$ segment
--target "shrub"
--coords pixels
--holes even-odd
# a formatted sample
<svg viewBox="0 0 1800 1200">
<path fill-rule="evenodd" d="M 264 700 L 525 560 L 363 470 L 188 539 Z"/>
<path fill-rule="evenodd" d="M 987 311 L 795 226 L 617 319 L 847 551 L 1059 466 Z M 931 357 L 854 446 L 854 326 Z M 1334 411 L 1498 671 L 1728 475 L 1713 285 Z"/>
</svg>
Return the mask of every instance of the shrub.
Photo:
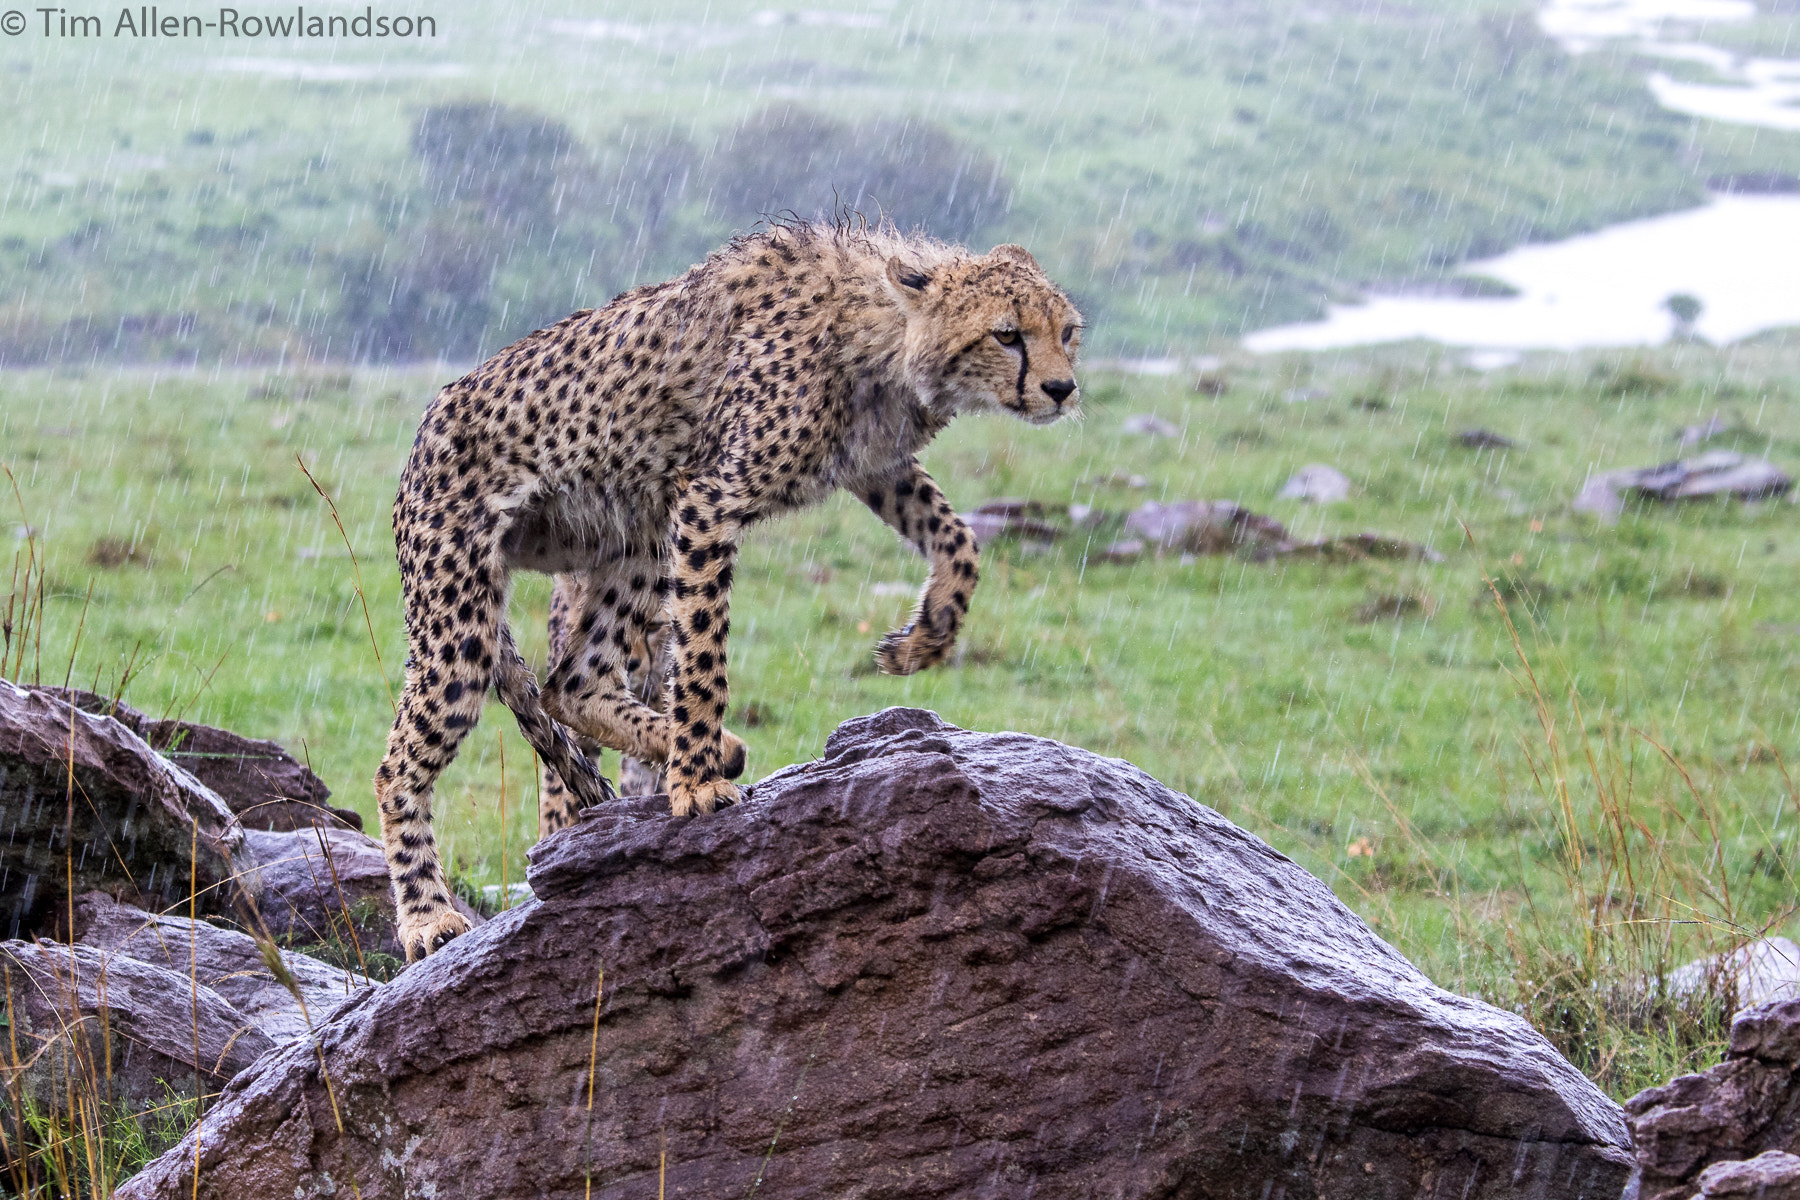
<svg viewBox="0 0 1800 1200">
<path fill-rule="evenodd" d="M 888 118 L 849 124 L 799 106 L 775 106 L 749 118 L 729 133 L 711 164 L 712 204 L 728 219 L 738 223 L 759 215 L 791 211 L 805 218 L 823 213 L 864 213 L 872 223 L 879 212 L 904 230 L 920 228 L 942 238 L 966 242 L 1008 209 L 1011 188 L 998 163 L 982 149 L 966 144 L 938 124 L 911 118 Z"/>
</svg>

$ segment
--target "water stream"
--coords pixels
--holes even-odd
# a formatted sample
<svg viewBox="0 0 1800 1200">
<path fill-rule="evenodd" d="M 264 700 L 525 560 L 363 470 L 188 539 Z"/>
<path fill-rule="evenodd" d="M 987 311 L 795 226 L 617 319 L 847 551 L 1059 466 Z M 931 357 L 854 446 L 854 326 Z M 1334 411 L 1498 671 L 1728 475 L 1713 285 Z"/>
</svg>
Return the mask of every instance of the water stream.
<svg viewBox="0 0 1800 1200">
<path fill-rule="evenodd" d="M 1729 195 L 1696 209 L 1622 224 L 1557 242 L 1532 245 L 1465 266 L 1467 273 L 1501 279 L 1520 292 L 1506 298 L 1387 295 L 1354 305 L 1332 305 L 1325 320 L 1269 328 L 1244 337 L 1244 346 L 1256 352 L 1329 348 L 1418 338 L 1488 349 L 1556 348 L 1655 344 L 1675 333 L 1676 323 L 1663 303 L 1674 293 L 1692 294 L 1704 305 L 1695 332 L 1713 342 L 1732 341 L 1767 329 L 1800 323 L 1800 195 Z M 1757 12 L 1753 0 L 1551 0 L 1539 13 L 1540 26 L 1567 51 L 1577 55 L 1622 40 L 1647 57 L 1702 63 L 1722 81 L 1717 84 L 1680 81 L 1659 70 L 1650 73 L 1646 82 L 1663 107 L 1701 117 L 1784 130 L 1800 130 L 1800 60 L 1740 56 L 1697 40 L 1709 24 L 1748 20 Z"/>
</svg>

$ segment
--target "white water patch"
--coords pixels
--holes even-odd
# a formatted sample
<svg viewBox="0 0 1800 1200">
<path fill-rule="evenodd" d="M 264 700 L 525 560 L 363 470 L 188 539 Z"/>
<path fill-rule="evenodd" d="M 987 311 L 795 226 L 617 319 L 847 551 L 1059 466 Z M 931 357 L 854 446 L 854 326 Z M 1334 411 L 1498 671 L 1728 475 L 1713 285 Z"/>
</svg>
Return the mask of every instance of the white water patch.
<svg viewBox="0 0 1800 1200">
<path fill-rule="evenodd" d="M 335 63 L 268 57 L 228 57 L 209 60 L 208 66 L 213 71 L 259 75 L 269 78 L 316 82 L 353 82 L 405 78 L 453 78 L 468 74 L 468 68 L 460 64 Z"/>
<path fill-rule="evenodd" d="M 1677 81 L 1660 72 L 1649 75 L 1649 86 L 1663 108 L 1720 121 L 1800 132 L 1800 60 L 1746 59 L 1735 65 L 1731 73 L 1743 81 L 1737 85 L 1710 85 Z"/>
<path fill-rule="evenodd" d="M 1678 81 L 1662 71 L 1649 74 L 1647 82 L 1658 102 L 1668 110 L 1720 121 L 1786 130 L 1800 130 L 1800 60 L 1746 57 L 1693 40 L 1709 25 L 1750 21 L 1758 12 L 1754 0 L 1550 0 L 1538 13 L 1539 27 L 1572 54 L 1580 54 L 1612 42 L 1629 41 L 1641 55 L 1696 62 L 1711 68 L 1722 80 L 1718 84 Z"/>
<path fill-rule="evenodd" d="M 1695 210 L 1625 223 L 1563 241 L 1526 246 L 1467 266 L 1467 273 L 1501 279 L 1521 293 L 1509 298 L 1377 297 L 1362 305 L 1332 305 L 1325 320 L 1270 328 L 1245 336 L 1242 344 L 1251 351 L 1313 350 L 1423 338 L 1459 346 L 1499 349 L 1648 345 L 1663 342 L 1673 333 L 1674 321 L 1663 303 L 1680 292 L 1696 296 L 1704 306 L 1695 331 L 1711 342 L 1730 342 L 1771 328 L 1800 324 L 1800 197 L 1725 195 Z"/>
<path fill-rule="evenodd" d="M 1538 13 L 1538 24 L 1545 33 L 1571 53 L 1582 54 L 1612 40 L 1633 39 L 1650 42 L 1661 40 L 1668 26 L 1699 27 L 1709 23 L 1730 23 L 1751 20 L 1756 14 L 1755 0 L 1550 0 Z"/>
</svg>

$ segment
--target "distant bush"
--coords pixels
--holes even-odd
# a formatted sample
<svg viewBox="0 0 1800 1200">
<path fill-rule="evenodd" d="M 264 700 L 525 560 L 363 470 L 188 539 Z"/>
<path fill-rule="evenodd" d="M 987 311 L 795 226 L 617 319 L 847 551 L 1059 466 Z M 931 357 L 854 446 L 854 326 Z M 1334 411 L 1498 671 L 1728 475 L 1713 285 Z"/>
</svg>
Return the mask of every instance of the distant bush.
<svg viewBox="0 0 1800 1200">
<path fill-rule="evenodd" d="M 801 106 L 775 106 L 749 118 L 726 135 L 709 168 L 712 208 L 733 223 L 745 223 L 759 215 L 791 211 L 805 217 L 844 210 L 863 213 L 872 222 L 882 214 L 904 230 L 919 228 L 947 240 L 966 241 L 1006 212 L 1012 189 L 995 158 L 932 122 L 894 117 L 848 124 Z"/>
<path fill-rule="evenodd" d="M 437 203 L 445 205 L 474 201 L 503 222 L 548 220 L 556 213 L 561 173 L 579 155 L 579 142 L 566 125 L 544 114 L 493 102 L 439 104 L 425 109 L 415 124 L 410 144 L 423 164 Z"/>
<path fill-rule="evenodd" d="M 342 341 L 336 353 L 355 361 L 391 361 L 434 357 L 455 358 L 472 356 L 479 350 L 492 313 L 491 294 L 495 260 L 491 233 L 481 225 L 441 213 L 421 226 L 406 241 L 356 250 L 341 258 L 340 298 L 336 315 Z"/>
</svg>

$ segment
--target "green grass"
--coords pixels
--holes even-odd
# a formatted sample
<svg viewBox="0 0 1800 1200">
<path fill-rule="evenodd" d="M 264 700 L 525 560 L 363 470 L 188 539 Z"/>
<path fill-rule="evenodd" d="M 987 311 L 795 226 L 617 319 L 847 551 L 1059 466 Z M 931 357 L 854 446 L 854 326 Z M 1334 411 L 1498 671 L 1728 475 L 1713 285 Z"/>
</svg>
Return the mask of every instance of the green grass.
<svg viewBox="0 0 1800 1200">
<path fill-rule="evenodd" d="M 1463 259 L 1702 202 L 1708 175 L 1800 170 L 1800 135 L 1707 122 L 1659 110 L 1642 81 L 1648 63 L 1625 51 L 1570 57 L 1541 36 L 1523 0 L 1434 0 L 1408 5 L 1245 0 L 1187 8 L 915 0 L 860 10 L 865 27 L 756 21 L 765 0 L 636 0 L 607 7 L 610 36 L 584 37 L 554 23 L 592 17 L 578 5 L 460 3 L 437 42 L 401 45 L 48 40 L 33 32 L 0 46 L 0 157 L 0 338 L 14 361 L 196 359 L 205 364 L 342 358 L 367 322 L 355 281 L 371 261 L 391 273 L 464 241 L 493 260 L 482 338 L 488 350 L 630 284 L 679 270 L 757 213 L 721 208 L 714 170 L 736 125 L 772 103 L 797 103 L 845 119 L 908 117 L 936 122 L 996 159 L 1012 182 L 1012 205 L 981 237 L 1027 243 L 1087 308 L 1099 351 L 1158 350 L 1309 315 L 1368 282 L 1440 278 Z M 484 228 L 436 194 L 407 143 L 425 107 L 473 98 L 524 106 L 567 124 L 603 181 L 553 221 L 522 228 Z M 641 238 L 633 170 L 618 167 L 618 145 L 668 133 L 691 147 L 693 176 L 655 237 Z M 258 56 L 345 71 L 382 66 L 369 78 L 299 79 L 232 69 Z M 1791 37 L 1792 18 L 1768 16 L 1746 27 L 1708 30 L 1774 52 Z M 791 198 L 804 211 L 831 202 L 821 195 Z"/>
<path fill-rule="evenodd" d="M 1483 376 L 1426 347 L 1230 362 L 1217 400 L 1180 381 L 1089 376 L 1084 422 L 1045 428 L 967 417 L 926 458 L 959 508 L 1003 495 L 1124 512 L 1148 499 L 1229 498 L 1280 518 L 1300 537 L 1377 530 L 1435 546 L 1446 562 L 1254 563 L 1233 557 L 1100 563 L 1081 534 L 1042 548 L 1004 542 L 988 549 L 959 665 L 900 680 L 871 673 L 871 646 L 904 612 L 925 566 L 847 496 L 755 530 L 740 560 L 731 645 L 733 727 L 750 743 L 752 778 L 817 755 L 839 721 L 892 704 L 923 705 L 970 729 L 1022 729 L 1128 759 L 1268 840 L 1318 876 L 1438 981 L 1525 1010 L 1620 1095 L 1717 1050 L 1718 1017 L 1676 1021 L 1632 980 L 1790 916 L 1799 814 L 1784 764 L 1800 746 L 1793 698 L 1800 675 L 1800 542 L 1790 504 L 1643 506 L 1609 527 L 1568 510 L 1586 472 L 1673 458 L 1672 430 L 1722 412 L 1743 447 L 1800 467 L 1800 343 L 1774 336 L 1724 351 L 1693 344 L 1628 355 L 1544 356 Z M 195 374 L 97 371 L 0 377 L 0 443 L 19 484 L 23 515 L 5 522 L 18 550 L 27 523 L 47 557 L 47 619 L 21 673 L 111 691 L 128 668 L 130 702 L 283 740 L 374 826 L 370 788 L 404 651 L 388 514 L 399 468 L 433 379 L 422 373 Z M 438 789 L 437 819 L 447 856 L 473 884 L 521 880 L 535 828 L 533 759 L 505 710 L 493 706 Z M 1311 461 L 1336 464 L 1359 486 L 1350 501 L 1321 508 L 1273 498 L 1290 471 Z M 547 580 L 521 575 L 512 613 L 526 656 L 542 664 Z M 1363 622 L 1358 610 L 1392 595 L 1419 598 L 1424 616 Z M 297 457 L 333 497 L 357 556 L 370 622 L 358 598 L 358 570 Z M 1521 441 L 1522 449 L 1469 451 L 1451 436 L 1478 425 Z M 1155 411 L 1183 431 L 1164 440 L 1123 433 L 1124 417 Z"/>
</svg>

